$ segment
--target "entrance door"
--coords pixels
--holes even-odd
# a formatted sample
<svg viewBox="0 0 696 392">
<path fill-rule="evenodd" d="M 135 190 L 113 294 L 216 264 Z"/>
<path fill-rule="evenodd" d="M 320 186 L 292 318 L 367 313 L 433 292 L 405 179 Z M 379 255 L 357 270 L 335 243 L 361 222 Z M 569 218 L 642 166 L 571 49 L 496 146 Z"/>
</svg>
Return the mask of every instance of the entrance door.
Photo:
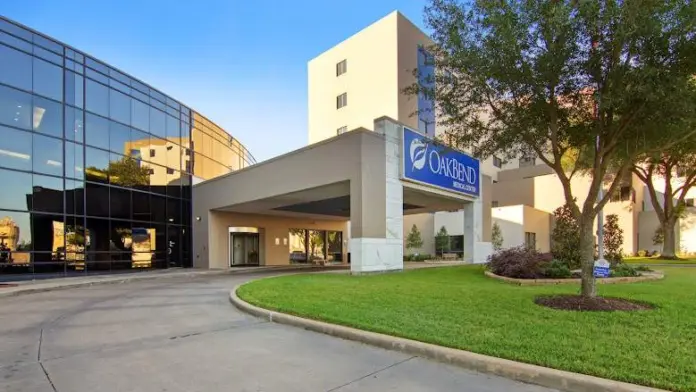
<svg viewBox="0 0 696 392">
<path fill-rule="evenodd" d="M 182 267 L 181 250 L 181 237 L 180 228 L 175 226 L 167 226 L 166 247 L 168 267 Z"/>
<path fill-rule="evenodd" d="M 255 233 L 230 233 L 230 266 L 251 265 L 259 265 L 259 234 Z"/>
</svg>

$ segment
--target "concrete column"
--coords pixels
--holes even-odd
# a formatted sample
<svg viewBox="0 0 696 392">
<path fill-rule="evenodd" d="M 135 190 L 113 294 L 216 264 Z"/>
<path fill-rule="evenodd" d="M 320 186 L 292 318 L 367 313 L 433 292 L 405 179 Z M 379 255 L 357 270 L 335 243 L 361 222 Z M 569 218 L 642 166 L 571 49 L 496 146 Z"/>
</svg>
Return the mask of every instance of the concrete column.
<svg viewBox="0 0 696 392">
<path fill-rule="evenodd" d="M 351 273 L 358 273 L 403 270 L 403 187 L 400 180 L 400 148 L 402 131 L 399 125 L 387 119 L 381 119 L 375 122 L 375 132 L 384 135 L 384 144 L 363 145 L 360 181 L 351 181 L 351 238 L 350 242 L 351 262 Z"/>
<path fill-rule="evenodd" d="M 477 264 L 487 262 L 487 258 L 492 252 L 492 243 L 483 241 L 483 226 L 484 214 L 482 197 L 477 199 L 464 205 L 464 229 L 463 233 L 464 239 L 464 262 Z"/>
</svg>

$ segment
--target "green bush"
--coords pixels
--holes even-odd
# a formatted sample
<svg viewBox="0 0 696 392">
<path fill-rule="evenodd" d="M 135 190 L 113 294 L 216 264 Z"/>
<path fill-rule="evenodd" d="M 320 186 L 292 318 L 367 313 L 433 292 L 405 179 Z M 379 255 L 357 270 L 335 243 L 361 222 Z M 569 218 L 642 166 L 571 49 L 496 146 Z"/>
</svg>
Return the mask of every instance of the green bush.
<svg viewBox="0 0 696 392">
<path fill-rule="evenodd" d="M 640 275 L 639 271 L 635 268 L 627 264 L 617 264 L 610 272 L 610 277 L 634 277 Z"/>
<path fill-rule="evenodd" d="M 637 252 L 637 256 L 640 257 L 646 257 L 646 256 L 648 252 L 647 250 L 640 250 Z"/>
<path fill-rule="evenodd" d="M 550 263 L 552 259 L 551 255 L 547 253 L 541 253 L 534 249 L 530 249 L 523 245 L 517 247 L 509 248 L 495 253 L 489 257 L 488 265 L 488 269 L 492 272 L 497 275 L 515 278 L 529 279 L 544 278 L 544 270 Z"/>
<path fill-rule="evenodd" d="M 555 279 L 566 278 L 570 278 L 572 274 L 570 269 L 566 262 L 554 259 L 544 268 L 543 273 L 544 277 L 549 278 Z"/>
<path fill-rule="evenodd" d="M 432 260 L 432 255 L 428 254 L 410 254 L 412 255 L 408 255 L 404 256 L 404 261 L 421 262 L 428 260 Z"/>
<path fill-rule="evenodd" d="M 645 272 L 652 272 L 653 270 L 649 267 L 646 265 L 637 265 L 639 266 L 635 266 L 634 268 L 636 271 Z"/>
<path fill-rule="evenodd" d="M 579 248 L 580 236 L 579 226 L 568 205 L 565 205 L 556 209 L 553 214 L 555 219 L 554 226 L 551 236 L 551 252 L 554 258 L 563 262 L 571 268 L 580 268 L 581 256 Z"/>
</svg>

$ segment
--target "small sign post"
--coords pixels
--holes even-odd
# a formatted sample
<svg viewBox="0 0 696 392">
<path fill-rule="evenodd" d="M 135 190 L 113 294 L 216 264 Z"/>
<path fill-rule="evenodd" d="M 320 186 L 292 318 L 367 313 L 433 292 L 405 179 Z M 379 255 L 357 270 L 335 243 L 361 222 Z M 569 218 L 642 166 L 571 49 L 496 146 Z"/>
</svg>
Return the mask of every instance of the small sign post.
<svg viewBox="0 0 696 392">
<path fill-rule="evenodd" d="M 608 278 L 610 275 L 610 263 L 606 260 L 602 258 L 603 259 L 596 260 L 594 264 L 593 273 L 594 277 L 597 278 Z"/>
</svg>

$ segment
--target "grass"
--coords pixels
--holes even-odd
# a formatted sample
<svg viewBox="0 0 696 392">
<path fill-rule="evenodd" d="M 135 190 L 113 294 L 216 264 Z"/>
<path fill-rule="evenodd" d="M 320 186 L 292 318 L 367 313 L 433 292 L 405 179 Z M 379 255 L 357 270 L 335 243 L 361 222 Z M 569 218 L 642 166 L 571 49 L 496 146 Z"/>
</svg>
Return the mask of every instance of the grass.
<svg viewBox="0 0 696 392">
<path fill-rule="evenodd" d="M 681 258 L 676 260 L 668 259 L 664 259 L 657 257 L 625 257 L 624 261 L 629 264 L 662 264 L 677 265 L 692 264 L 696 264 L 696 258 Z"/>
<path fill-rule="evenodd" d="M 515 286 L 485 277 L 481 266 L 460 266 L 456 267 L 425 269 L 384 275 L 354 276 L 333 274 L 295 275 L 259 280 L 242 286 L 239 291 L 240 297 L 255 305 L 305 317 L 529 363 L 649 386 L 680 391 L 696 391 L 696 268 L 663 267 L 666 274 L 664 281 L 599 286 L 600 294 L 647 301 L 659 306 L 657 310 L 632 312 L 572 312 L 548 309 L 532 303 L 537 294 L 577 293 L 578 285 L 537 286 L 527 287 Z"/>
</svg>

